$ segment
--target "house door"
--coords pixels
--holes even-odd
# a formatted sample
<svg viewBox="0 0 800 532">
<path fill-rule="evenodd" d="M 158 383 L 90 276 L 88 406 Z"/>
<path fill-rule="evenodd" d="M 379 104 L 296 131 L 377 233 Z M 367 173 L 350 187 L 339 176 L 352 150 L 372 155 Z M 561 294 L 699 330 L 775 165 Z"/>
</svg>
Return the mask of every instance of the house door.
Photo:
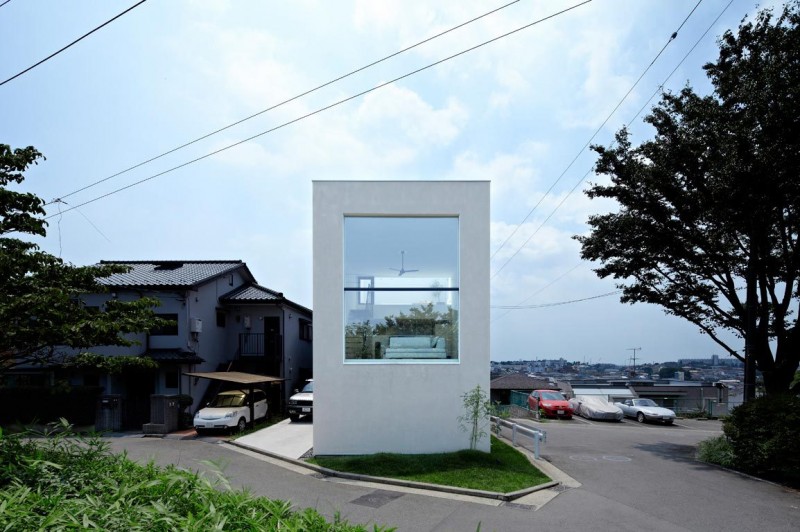
<svg viewBox="0 0 800 532">
<path fill-rule="evenodd" d="M 282 335 L 280 333 L 280 317 L 263 317 L 264 329 L 264 340 L 265 370 L 267 375 L 280 377 L 281 373 L 281 366 L 283 351 Z"/>
<path fill-rule="evenodd" d="M 122 380 L 125 392 L 123 399 L 122 424 L 124 428 L 141 430 L 142 425 L 150 421 L 150 396 L 155 392 L 155 380 L 156 372 L 148 369 L 126 368 L 122 374 Z"/>
</svg>

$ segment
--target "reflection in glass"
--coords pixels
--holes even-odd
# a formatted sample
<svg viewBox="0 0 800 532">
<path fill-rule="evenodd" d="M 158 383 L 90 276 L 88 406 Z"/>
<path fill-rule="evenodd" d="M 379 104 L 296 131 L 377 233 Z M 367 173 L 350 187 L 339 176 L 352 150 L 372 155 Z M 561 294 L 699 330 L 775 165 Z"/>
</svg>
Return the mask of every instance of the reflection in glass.
<svg viewBox="0 0 800 532">
<path fill-rule="evenodd" d="M 457 360 L 459 356 L 458 341 L 458 275 L 458 217 L 345 217 L 344 274 L 345 358 L 349 360 L 359 359 L 384 360 Z"/>
</svg>

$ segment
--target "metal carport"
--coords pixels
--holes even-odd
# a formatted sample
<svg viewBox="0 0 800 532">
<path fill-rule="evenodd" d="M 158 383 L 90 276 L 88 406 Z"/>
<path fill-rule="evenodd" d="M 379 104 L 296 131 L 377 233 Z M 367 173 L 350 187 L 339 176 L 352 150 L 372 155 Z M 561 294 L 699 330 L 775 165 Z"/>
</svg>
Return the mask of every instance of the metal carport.
<svg viewBox="0 0 800 532">
<path fill-rule="evenodd" d="M 194 377 L 233 383 L 246 386 L 248 390 L 250 415 L 250 420 L 249 424 L 251 428 L 254 426 L 254 410 L 253 391 L 256 384 L 283 382 L 284 379 L 276 377 L 233 371 L 227 372 L 194 372 L 184 373 L 184 375 Z"/>
</svg>

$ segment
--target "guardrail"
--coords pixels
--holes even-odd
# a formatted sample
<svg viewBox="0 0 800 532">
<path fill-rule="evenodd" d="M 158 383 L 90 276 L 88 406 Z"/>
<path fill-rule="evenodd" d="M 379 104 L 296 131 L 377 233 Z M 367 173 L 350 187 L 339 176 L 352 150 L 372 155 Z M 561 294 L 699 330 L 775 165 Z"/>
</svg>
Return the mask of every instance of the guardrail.
<svg viewBox="0 0 800 532">
<path fill-rule="evenodd" d="M 536 459 L 540 459 L 540 450 L 541 444 L 546 443 L 546 432 L 542 430 L 530 428 L 495 416 L 490 416 L 491 422 L 497 427 L 511 429 L 511 437 L 512 445 L 517 446 L 518 437 L 529 437 L 533 442 L 533 452 Z"/>
</svg>

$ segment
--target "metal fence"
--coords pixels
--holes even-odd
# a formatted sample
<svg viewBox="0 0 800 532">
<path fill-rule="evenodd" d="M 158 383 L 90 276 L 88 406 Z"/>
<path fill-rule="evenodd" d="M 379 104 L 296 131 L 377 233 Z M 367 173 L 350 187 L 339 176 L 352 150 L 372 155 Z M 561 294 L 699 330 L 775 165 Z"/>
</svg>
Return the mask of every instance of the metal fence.
<svg viewBox="0 0 800 532">
<path fill-rule="evenodd" d="M 533 451 L 535 459 L 539 459 L 541 445 L 546 442 L 546 432 L 542 430 L 529 427 L 507 420 L 497 417 L 491 416 L 491 421 L 494 425 L 494 428 L 498 434 L 511 441 L 513 446 L 520 446 Z"/>
<path fill-rule="evenodd" d="M 510 404 L 516 406 L 526 409 L 528 409 L 528 400 L 529 393 L 513 390 L 510 393 Z"/>
<path fill-rule="evenodd" d="M 735 407 L 741 405 L 741 400 L 737 401 L 721 401 L 712 398 L 692 399 L 687 399 L 681 398 L 664 401 L 656 401 L 659 405 L 672 410 L 679 416 L 684 415 L 706 415 L 712 417 L 728 415 Z"/>
</svg>

